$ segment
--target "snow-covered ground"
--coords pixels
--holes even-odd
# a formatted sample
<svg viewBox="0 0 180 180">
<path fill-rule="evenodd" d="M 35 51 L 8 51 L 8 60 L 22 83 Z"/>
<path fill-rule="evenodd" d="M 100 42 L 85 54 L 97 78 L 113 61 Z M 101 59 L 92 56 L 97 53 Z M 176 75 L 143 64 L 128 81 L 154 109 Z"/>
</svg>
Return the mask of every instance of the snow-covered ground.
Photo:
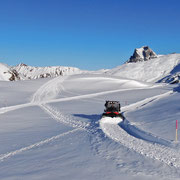
<svg viewBox="0 0 180 180">
<path fill-rule="evenodd" d="M 80 74 L 82 75 L 62 76 L 52 78 L 24 81 L 7 82 L 5 81 L 0 83 L 0 95 L 1 99 L 0 106 L 0 179 L 10 180 L 29 179 L 77 180 L 81 179 L 92 180 L 96 179 L 101 180 L 117 180 L 121 179 L 130 180 L 179 179 L 180 175 L 180 146 L 178 142 L 174 142 L 175 136 L 175 123 L 178 119 L 180 115 L 179 103 L 180 101 L 179 89 L 174 85 L 166 85 L 149 83 L 123 78 L 114 77 L 110 75 L 90 74 Z M 126 118 L 123 123 L 120 119 L 100 118 L 104 108 L 104 100 L 120 100 L 122 107 L 122 112 Z"/>
</svg>

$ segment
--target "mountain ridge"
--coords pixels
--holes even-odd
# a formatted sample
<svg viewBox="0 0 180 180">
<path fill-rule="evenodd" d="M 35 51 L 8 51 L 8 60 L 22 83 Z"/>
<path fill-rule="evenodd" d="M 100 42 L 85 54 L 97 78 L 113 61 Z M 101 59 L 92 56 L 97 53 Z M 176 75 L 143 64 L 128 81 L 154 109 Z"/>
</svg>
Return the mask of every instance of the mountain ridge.
<svg viewBox="0 0 180 180">
<path fill-rule="evenodd" d="M 9 66 L 5 64 L 1 63 L 0 64 L 0 80 L 3 81 L 10 81 L 23 80 L 27 80 L 43 78 L 60 76 L 76 74 L 83 72 L 79 68 L 73 67 L 59 66 L 55 66 L 41 67 L 29 66 L 23 63 L 18 64 L 20 65 L 14 66 Z"/>
<path fill-rule="evenodd" d="M 122 65 L 116 67 L 112 69 L 101 70 L 95 71 L 85 71 L 75 67 L 57 66 L 39 67 L 31 66 L 21 63 L 16 66 L 9 66 L 0 62 L 0 81 L 8 81 L 27 80 L 43 78 L 60 76 L 78 74 L 84 73 L 99 74 L 104 74 L 137 80 L 148 82 L 168 83 L 172 84 L 180 82 L 180 54 L 174 53 L 166 55 L 158 55 L 147 46 L 143 46 L 143 47 L 135 49 L 133 54 L 128 61 Z"/>
</svg>

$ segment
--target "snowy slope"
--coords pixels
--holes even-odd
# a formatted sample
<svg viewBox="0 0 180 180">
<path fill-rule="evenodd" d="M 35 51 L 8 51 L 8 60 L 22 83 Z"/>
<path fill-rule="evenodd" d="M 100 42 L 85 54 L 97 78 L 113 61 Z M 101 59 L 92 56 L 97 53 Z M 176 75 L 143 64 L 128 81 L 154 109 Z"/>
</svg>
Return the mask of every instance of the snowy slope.
<svg viewBox="0 0 180 180">
<path fill-rule="evenodd" d="M 0 84 L 0 96 L 6 100 L 6 103 L 1 104 L 0 113 L 1 117 L 0 122 L 0 142 L 4 145 L 0 147 L 0 179 L 16 180 L 21 179 L 50 179 L 77 180 L 81 179 L 92 180 L 96 179 L 103 180 L 117 180 L 121 179 L 132 180 L 165 180 L 170 179 L 174 180 L 180 178 L 179 167 L 179 161 L 180 157 L 179 148 L 179 143 L 174 143 L 174 129 L 175 121 L 179 116 L 179 104 L 180 98 L 178 88 L 174 86 L 155 85 L 151 83 L 146 83 L 139 81 L 105 75 L 95 74 L 65 76 L 61 76 L 54 78 L 25 81 L 9 82 L 4 82 Z M 123 112 L 126 118 L 125 122 L 119 122 L 107 119 L 101 119 L 101 114 L 104 108 L 104 103 L 106 99 L 119 100 L 121 103 Z M 10 96 L 13 92 L 13 98 Z"/>
<path fill-rule="evenodd" d="M 155 82 L 169 75 L 172 75 L 176 72 L 174 72 L 177 68 L 180 63 L 180 54 L 171 54 L 167 55 L 162 55 L 148 61 L 147 61 L 132 63 L 122 64 L 124 65 L 115 68 L 106 72 L 107 74 L 115 76 L 124 77 L 139 80 L 150 82 Z"/>
</svg>

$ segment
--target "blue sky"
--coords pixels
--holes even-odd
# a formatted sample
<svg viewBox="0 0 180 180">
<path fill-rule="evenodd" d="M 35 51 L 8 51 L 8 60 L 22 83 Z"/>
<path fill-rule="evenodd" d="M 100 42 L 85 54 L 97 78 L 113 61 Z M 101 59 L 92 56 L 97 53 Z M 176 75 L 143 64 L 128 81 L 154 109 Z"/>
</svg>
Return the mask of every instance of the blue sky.
<svg viewBox="0 0 180 180">
<path fill-rule="evenodd" d="M 0 61 L 10 65 L 15 65 L 21 62 L 34 66 L 51 66 L 55 65 L 74 66 L 83 69 L 93 70 L 105 68 L 112 68 L 125 62 L 132 54 L 134 49 L 148 44 L 157 54 L 166 54 L 174 52 L 180 53 L 180 0 L 151 0 L 147 1 L 141 0 L 0 0 Z"/>
</svg>

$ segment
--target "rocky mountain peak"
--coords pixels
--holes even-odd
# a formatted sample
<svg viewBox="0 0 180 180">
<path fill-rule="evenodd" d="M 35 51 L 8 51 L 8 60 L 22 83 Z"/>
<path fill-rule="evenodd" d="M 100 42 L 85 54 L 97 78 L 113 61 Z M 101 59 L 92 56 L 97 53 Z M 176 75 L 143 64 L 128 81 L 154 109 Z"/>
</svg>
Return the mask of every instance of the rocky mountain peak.
<svg viewBox="0 0 180 180">
<path fill-rule="evenodd" d="M 27 68 L 27 65 L 23 63 L 21 63 L 18 65 L 16 66 L 26 66 Z"/>
<path fill-rule="evenodd" d="M 150 48 L 148 46 L 144 46 L 140 48 L 137 48 L 135 49 L 133 54 L 127 62 L 127 63 L 131 63 L 135 62 L 144 61 L 151 60 L 149 59 L 155 58 L 157 57 L 156 53 Z"/>
</svg>

